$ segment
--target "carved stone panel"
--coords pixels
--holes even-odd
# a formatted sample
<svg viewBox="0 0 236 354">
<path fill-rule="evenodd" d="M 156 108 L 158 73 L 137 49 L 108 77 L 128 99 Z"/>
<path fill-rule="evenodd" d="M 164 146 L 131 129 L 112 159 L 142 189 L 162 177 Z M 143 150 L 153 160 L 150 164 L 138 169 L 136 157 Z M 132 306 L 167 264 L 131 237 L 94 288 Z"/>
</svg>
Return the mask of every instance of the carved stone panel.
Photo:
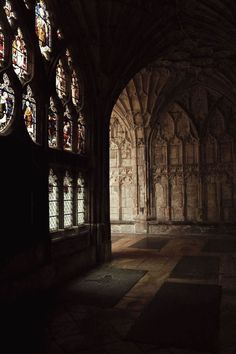
<svg viewBox="0 0 236 354">
<path fill-rule="evenodd" d="M 226 141 L 222 141 L 219 143 L 219 147 L 220 159 L 222 163 L 226 162 L 232 162 L 232 142 L 230 141 L 224 140 Z"/>
<path fill-rule="evenodd" d="M 183 221 L 184 219 L 184 210 L 183 205 L 184 207 L 183 198 L 183 179 L 178 177 L 176 177 L 172 182 L 170 187 L 171 195 L 171 219 L 174 221 Z"/>
<path fill-rule="evenodd" d="M 189 164 L 189 165 L 193 164 L 197 164 L 199 162 L 198 151 L 198 144 L 195 142 L 191 143 L 191 142 L 185 144 L 185 164 Z"/>
<path fill-rule="evenodd" d="M 121 165 L 124 166 L 131 166 L 132 164 L 132 159 L 131 161 L 132 155 L 132 150 L 131 143 L 126 139 L 121 143 L 120 147 L 121 155 Z"/>
<path fill-rule="evenodd" d="M 161 131 L 161 136 L 164 140 L 168 141 L 174 137 L 175 132 L 175 128 L 174 121 L 170 114 L 168 113 L 167 113 L 162 116 L 160 121 Z"/>
<path fill-rule="evenodd" d="M 119 149 L 117 145 L 115 145 L 111 140 L 110 147 L 110 166 L 113 167 L 118 167 L 119 165 Z"/>
<path fill-rule="evenodd" d="M 193 177 L 188 179 L 186 182 L 186 219 L 189 221 L 197 221 L 199 217 L 198 212 L 198 208 L 199 190 L 199 183 L 198 178 L 193 176 Z"/>
<path fill-rule="evenodd" d="M 169 163 L 172 165 L 177 165 L 182 164 L 182 149 L 181 145 L 178 141 L 174 141 L 173 143 L 169 145 Z"/>
<path fill-rule="evenodd" d="M 126 184 L 122 184 L 120 194 L 121 192 L 121 219 L 124 220 L 131 220 L 131 215 L 133 215 L 133 190 L 130 186 Z"/>
<path fill-rule="evenodd" d="M 156 144 L 155 147 L 155 165 L 163 165 L 167 164 L 167 146 L 166 144 L 160 145 L 162 144 Z"/>
<path fill-rule="evenodd" d="M 224 183 L 222 183 L 221 188 L 222 204 L 223 214 L 223 218 L 225 222 L 232 222 L 234 218 L 233 198 L 233 187 L 232 183 L 228 182 Z"/>
<path fill-rule="evenodd" d="M 110 206 L 110 216 L 111 220 L 119 220 L 119 207 L 120 209 L 119 200 L 119 186 L 110 186 L 110 198 L 112 202 Z"/>
<path fill-rule="evenodd" d="M 135 193 L 133 191 L 133 173 L 132 146 L 129 132 L 123 121 L 116 117 L 111 119 L 110 128 L 110 214 L 111 220 L 133 220 L 133 209 Z"/>
<path fill-rule="evenodd" d="M 211 182 L 209 181 L 206 186 L 206 195 L 207 215 L 207 221 L 211 222 L 215 222 L 219 221 L 219 211 L 217 193 L 217 185 L 215 182 Z"/>
<path fill-rule="evenodd" d="M 205 141 L 205 144 L 202 145 L 204 157 L 205 159 L 205 163 L 210 164 L 212 164 L 216 162 L 217 151 L 216 142 L 213 138 L 209 136 Z"/>
<path fill-rule="evenodd" d="M 167 206 L 168 204 L 167 199 L 168 201 L 167 188 L 167 179 L 165 180 L 162 179 L 162 183 L 156 183 L 155 188 L 155 192 L 156 212 L 156 217 L 158 221 L 167 221 L 168 219 L 168 211 Z"/>
</svg>

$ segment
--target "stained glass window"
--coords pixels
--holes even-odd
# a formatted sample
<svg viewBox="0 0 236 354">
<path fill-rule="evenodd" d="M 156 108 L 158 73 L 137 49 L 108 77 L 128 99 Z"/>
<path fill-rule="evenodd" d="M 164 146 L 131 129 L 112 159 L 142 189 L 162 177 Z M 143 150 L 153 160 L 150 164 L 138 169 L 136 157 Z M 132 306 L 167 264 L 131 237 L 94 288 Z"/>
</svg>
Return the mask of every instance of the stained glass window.
<svg viewBox="0 0 236 354">
<path fill-rule="evenodd" d="M 72 102 L 77 109 L 79 106 L 79 94 L 80 94 L 78 78 L 74 70 L 73 69 L 72 75 L 71 88 L 71 92 Z"/>
<path fill-rule="evenodd" d="M 41 0 L 36 3 L 35 12 L 35 30 L 38 37 L 39 42 L 40 50 L 43 56 L 48 60 L 50 59 L 51 47 L 51 25 L 49 17 L 49 14 L 47 10 L 45 2 Z"/>
<path fill-rule="evenodd" d="M 36 103 L 31 89 L 30 86 L 27 86 L 27 94 L 23 95 L 23 112 L 25 124 L 28 132 L 33 141 L 36 141 Z"/>
<path fill-rule="evenodd" d="M 19 27 L 17 30 L 17 35 L 16 35 L 12 45 L 12 62 L 14 70 L 17 75 L 21 81 L 25 81 L 27 79 L 28 73 L 28 59 L 26 47 L 21 30 Z"/>
<path fill-rule="evenodd" d="M 3 76 L 3 80 L 0 84 L 0 133 L 4 132 L 8 126 L 11 120 L 13 115 L 14 105 L 14 92 L 12 88 L 11 89 L 10 84 L 8 76 L 4 73 Z"/>
<path fill-rule="evenodd" d="M 4 36 L 1 25 L 0 26 L 0 67 L 2 67 L 4 63 L 5 53 L 5 45 Z"/>
<path fill-rule="evenodd" d="M 73 190 L 72 179 L 70 178 L 68 173 L 65 174 L 63 186 L 64 192 L 64 226 L 65 228 L 70 227 L 73 225 Z"/>
<path fill-rule="evenodd" d="M 56 148 L 58 147 L 58 114 L 57 109 L 51 96 L 50 101 L 50 103 L 48 115 L 48 143 L 49 147 Z"/>
<path fill-rule="evenodd" d="M 77 180 L 77 221 L 78 225 L 83 224 L 85 221 L 85 203 L 84 186 L 84 179 L 81 177 L 80 176 Z"/>
<path fill-rule="evenodd" d="M 16 15 L 14 11 L 13 10 L 12 5 L 10 1 L 6 0 L 5 3 L 4 8 L 6 16 L 8 21 L 11 26 L 14 24 L 14 20 L 16 19 Z"/>
<path fill-rule="evenodd" d="M 67 100 L 68 96 L 68 78 L 67 78 L 63 64 L 61 60 L 59 60 L 59 61 L 56 68 L 56 91 L 58 96 L 61 100 L 65 102 Z"/>
<path fill-rule="evenodd" d="M 63 125 L 63 149 L 67 150 L 71 150 L 72 148 L 72 118 L 70 113 L 68 107 L 66 107 L 66 110 L 64 114 Z"/>
<path fill-rule="evenodd" d="M 85 152 L 85 122 L 82 116 L 80 114 L 80 117 L 78 121 L 78 145 L 77 150 L 79 154 L 84 154 Z"/>
<path fill-rule="evenodd" d="M 48 184 L 49 188 L 49 227 L 50 231 L 54 231 L 58 230 L 59 226 L 59 198 L 58 187 L 57 178 L 55 174 L 54 174 L 52 170 L 50 170 L 49 176 L 49 180 Z"/>
</svg>

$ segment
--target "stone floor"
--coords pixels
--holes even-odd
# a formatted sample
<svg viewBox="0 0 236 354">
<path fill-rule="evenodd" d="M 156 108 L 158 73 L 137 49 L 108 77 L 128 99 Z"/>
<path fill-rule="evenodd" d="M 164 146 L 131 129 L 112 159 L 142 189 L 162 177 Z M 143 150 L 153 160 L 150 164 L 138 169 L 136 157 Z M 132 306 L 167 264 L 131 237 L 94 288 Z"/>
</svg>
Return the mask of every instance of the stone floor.
<svg viewBox="0 0 236 354">
<path fill-rule="evenodd" d="M 38 319 L 37 324 L 32 330 L 31 341 L 27 341 L 27 350 L 32 354 L 164 354 L 205 354 L 209 352 L 171 348 L 158 348 L 154 345 L 146 344 L 138 344 L 127 340 L 126 336 L 133 323 L 148 304 L 163 284 L 170 281 L 200 284 L 218 284 L 222 286 L 222 291 L 220 319 L 219 348 L 217 352 L 210 354 L 236 354 L 236 256 L 235 247 L 230 248 L 217 246 L 214 251 L 214 244 L 206 247 L 208 241 L 214 239 L 214 235 L 183 235 L 178 237 L 171 235 L 164 236 L 169 241 L 158 243 L 155 250 L 155 242 L 148 242 L 148 248 L 135 248 L 134 245 L 138 240 L 145 239 L 145 235 L 114 235 L 112 244 L 113 260 L 105 266 L 111 267 L 146 270 L 145 274 L 120 300 L 114 307 L 104 308 L 67 301 L 61 301 L 57 294 L 51 294 L 51 301 L 46 300 L 47 312 L 42 314 L 40 306 L 37 312 L 33 303 L 32 308 L 32 324 L 36 315 Z M 185 278 L 186 279 L 170 278 L 170 274 L 182 256 L 217 256 L 220 260 L 218 277 L 197 279 Z M 224 242 L 233 237 L 227 235 L 217 235 L 217 238 Z M 24 344 L 22 337 L 25 329 L 19 330 L 19 338 L 15 338 L 15 342 L 20 341 Z M 19 313 L 19 317 L 24 316 L 24 309 Z M 15 324 L 20 327 L 20 322 Z M 163 240 L 163 236 L 159 238 Z"/>
</svg>

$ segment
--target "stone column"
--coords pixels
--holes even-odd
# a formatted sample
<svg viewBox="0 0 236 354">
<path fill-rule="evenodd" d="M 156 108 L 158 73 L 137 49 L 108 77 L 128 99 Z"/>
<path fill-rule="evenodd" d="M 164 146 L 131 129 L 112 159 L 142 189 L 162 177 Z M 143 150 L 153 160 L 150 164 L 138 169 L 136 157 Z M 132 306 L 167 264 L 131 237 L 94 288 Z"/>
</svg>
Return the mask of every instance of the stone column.
<svg viewBox="0 0 236 354">
<path fill-rule="evenodd" d="M 144 129 L 143 122 L 143 118 L 139 112 L 134 118 L 136 138 L 136 161 L 137 195 L 137 214 L 135 218 L 135 233 L 148 233 L 147 226 L 147 217 L 148 213 L 147 206 L 147 173 L 146 166 L 147 162 L 146 155 L 146 147 Z"/>
</svg>

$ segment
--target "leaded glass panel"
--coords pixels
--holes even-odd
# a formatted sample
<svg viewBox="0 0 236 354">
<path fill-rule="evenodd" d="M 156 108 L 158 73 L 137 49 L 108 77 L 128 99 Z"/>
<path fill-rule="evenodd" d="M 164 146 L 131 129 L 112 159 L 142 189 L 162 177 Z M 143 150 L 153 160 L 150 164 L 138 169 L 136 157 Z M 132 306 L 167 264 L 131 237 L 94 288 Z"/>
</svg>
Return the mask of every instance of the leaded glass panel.
<svg viewBox="0 0 236 354">
<path fill-rule="evenodd" d="M 13 68 L 15 72 L 19 79 L 23 82 L 27 80 L 28 76 L 28 58 L 27 51 L 25 43 L 23 39 L 23 36 L 20 28 L 17 29 L 17 34 L 14 39 L 12 45 L 12 60 Z"/>
<path fill-rule="evenodd" d="M 51 50 L 51 24 L 48 11 L 47 10 L 45 2 L 41 0 L 36 3 L 35 12 L 35 31 L 39 41 L 39 44 L 40 50 L 43 56 L 49 61 L 52 48 Z"/>
<path fill-rule="evenodd" d="M 25 124 L 28 132 L 33 141 L 36 141 L 36 103 L 31 89 L 30 86 L 27 86 L 27 94 L 23 95 L 23 112 Z"/>
<path fill-rule="evenodd" d="M 78 78 L 75 71 L 73 71 L 72 74 L 71 89 L 71 93 L 72 101 L 73 105 L 77 108 L 79 108 L 79 94 L 80 96 L 79 83 Z"/>
<path fill-rule="evenodd" d="M 48 115 L 48 143 L 49 147 L 53 148 L 57 148 L 58 146 L 58 114 L 57 109 L 51 96 L 50 101 L 50 103 Z"/>
<path fill-rule="evenodd" d="M 85 123 L 83 118 L 80 114 L 80 117 L 78 121 L 78 145 L 77 150 L 79 154 L 84 154 L 85 152 Z"/>
<path fill-rule="evenodd" d="M 58 230 L 59 226 L 59 198 L 58 187 L 57 178 L 55 174 L 54 174 L 52 170 L 50 170 L 49 177 L 49 227 L 50 231 L 54 231 Z"/>
<path fill-rule="evenodd" d="M 84 183 L 84 179 L 81 177 L 80 176 L 77 180 L 77 224 L 79 225 L 84 223 L 85 221 L 85 202 Z"/>
<path fill-rule="evenodd" d="M 4 132 L 7 128 L 9 124 L 12 119 L 14 107 L 14 101 L 15 101 L 13 89 L 10 86 L 10 84 L 8 76 L 4 73 L 3 75 L 3 79 L 0 83 L 0 133 Z"/>
<path fill-rule="evenodd" d="M 66 150 L 71 150 L 72 148 L 72 118 L 69 110 L 67 106 L 66 109 L 66 111 L 64 112 L 63 127 L 63 149 Z"/>
<path fill-rule="evenodd" d="M 67 228 L 73 226 L 73 188 L 72 179 L 70 178 L 68 173 L 67 172 L 64 178 L 63 188 L 64 204 L 64 227 Z"/>
<path fill-rule="evenodd" d="M 68 99 L 68 79 L 66 76 L 65 70 L 63 64 L 61 60 L 59 60 L 59 61 L 56 68 L 56 91 L 59 98 L 64 102 Z"/>
</svg>

